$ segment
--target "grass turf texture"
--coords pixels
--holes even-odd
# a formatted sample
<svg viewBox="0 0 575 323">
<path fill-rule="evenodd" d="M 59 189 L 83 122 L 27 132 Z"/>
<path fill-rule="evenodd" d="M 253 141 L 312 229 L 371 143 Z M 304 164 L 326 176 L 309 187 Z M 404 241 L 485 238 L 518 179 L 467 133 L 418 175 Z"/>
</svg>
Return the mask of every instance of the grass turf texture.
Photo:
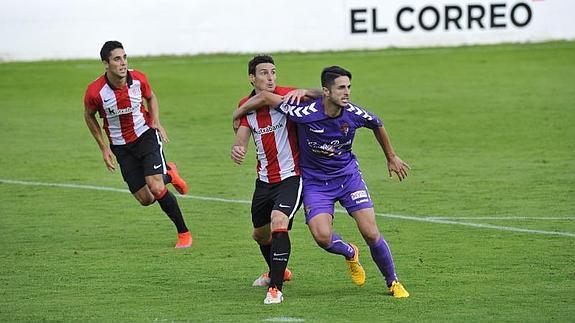
<svg viewBox="0 0 575 323">
<path fill-rule="evenodd" d="M 351 218 L 337 213 L 334 228 L 348 241 L 358 243 L 368 279 L 363 289 L 352 285 L 343 259 L 316 247 L 299 212 L 291 235 L 293 280 L 284 287 L 285 302 L 278 306 L 263 306 L 265 290 L 250 287 L 252 281 L 266 269 L 251 235 L 249 204 L 179 198 L 180 204 L 195 240 L 192 249 L 174 250 L 175 228 L 156 205 L 144 209 L 127 193 L 0 183 L 0 321 L 258 321 L 269 320 L 340 321 L 381 321 L 405 319 L 411 321 L 570 321 L 575 315 L 575 139 L 575 42 L 543 44 L 305 54 L 277 54 L 278 84 L 318 88 L 321 68 L 337 63 L 354 73 L 352 100 L 382 117 L 398 154 L 413 167 L 406 183 L 388 180 L 384 156 L 369 130 L 359 131 L 354 148 L 378 212 L 421 217 L 493 217 L 498 219 L 453 220 L 524 229 L 565 232 L 572 236 L 556 236 L 378 217 L 378 225 L 392 248 L 398 274 L 413 296 L 399 301 L 387 295 L 386 286 Z M 0 179 L 125 188 L 120 174 L 107 173 L 99 152 L 84 123 L 82 100 L 86 86 L 103 71 L 95 55 L 95 60 L 0 64 L 0 149 Z M 249 201 L 255 176 L 253 143 L 246 164 L 240 167 L 229 161 L 229 149 L 233 140 L 230 115 L 238 100 L 250 91 L 245 69 L 250 56 L 221 56 L 130 58 L 130 66 L 146 73 L 160 102 L 161 118 L 172 142 L 166 145 L 167 159 L 175 161 L 191 186 L 191 195 Z"/>
</svg>

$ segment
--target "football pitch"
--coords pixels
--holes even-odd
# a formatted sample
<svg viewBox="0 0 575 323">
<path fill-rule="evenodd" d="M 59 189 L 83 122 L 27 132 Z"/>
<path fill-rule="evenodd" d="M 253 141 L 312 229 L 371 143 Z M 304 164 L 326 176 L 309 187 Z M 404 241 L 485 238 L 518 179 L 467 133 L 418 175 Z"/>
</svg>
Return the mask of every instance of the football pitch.
<svg viewBox="0 0 575 323">
<path fill-rule="evenodd" d="M 190 195 L 178 198 L 195 242 L 191 249 L 175 250 L 175 228 L 157 205 L 142 207 L 128 194 L 119 172 L 109 174 L 83 119 L 83 97 L 87 84 L 104 72 L 95 52 L 94 60 L 0 63 L 0 321 L 195 322 L 249 321 L 296 322 L 457 321 L 572 322 L 575 317 L 575 51 L 575 41 L 538 44 L 345 52 L 275 54 L 279 84 L 317 89 L 321 68 L 337 64 L 353 72 L 351 101 L 381 116 L 397 154 L 413 168 L 405 182 L 389 179 L 384 156 L 370 130 L 360 130 L 353 146 L 378 213 L 378 224 L 394 255 L 398 276 L 412 295 L 399 301 L 388 295 L 385 283 L 352 219 L 343 212 L 335 214 L 334 227 L 346 240 L 358 244 L 368 281 L 361 289 L 351 283 L 344 260 L 315 246 L 299 210 L 291 234 L 293 280 L 285 284 L 283 304 L 263 305 L 265 290 L 250 285 L 265 269 L 258 247 L 251 238 L 250 203 L 255 177 L 255 152 L 251 142 L 246 164 L 237 166 L 228 158 L 234 136 L 231 127 L 231 113 L 240 99 L 251 91 L 246 72 L 249 55 L 226 55 L 183 57 L 134 57 L 129 60 L 130 67 L 145 72 L 160 103 L 161 119 L 171 141 L 165 147 L 166 157 L 175 162 L 191 187 Z"/>
</svg>

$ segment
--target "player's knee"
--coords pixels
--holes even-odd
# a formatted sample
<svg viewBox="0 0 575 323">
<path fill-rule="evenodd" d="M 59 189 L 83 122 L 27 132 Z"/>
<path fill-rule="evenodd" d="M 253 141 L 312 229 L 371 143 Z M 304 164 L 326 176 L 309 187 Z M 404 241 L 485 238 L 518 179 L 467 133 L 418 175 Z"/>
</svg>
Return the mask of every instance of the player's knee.
<svg viewBox="0 0 575 323">
<path fill-rule="evenodd" d="M 143 206 L 148 206 L 154 203 L 155 200 L 153 196 L 145 196 L 143 197 L 138 197 L 137 199 L 139 203 Z"/>
<path fill-rule="evenodd" d="M 270 240 L 270 238 L 269 234 L 265 234 L 261 232 L 254 230 L 252 233 L 252 237 L 254 241 L 255 241 L 260 245 L 264 245 L 269 244 Z"/>
<path fill-rule="evenodd" d="M 289 220 L 288 216 L 281 212 L 277 211 L 273 211 L 271 215 L 271 229 L 274 230 L 283 229 L 287 229 L 289 224 Z"/>
<path fill-rule="evenodd" d="M 166 187 L 165 186 L 163 183 L 155 183 L 148 186 L 153 196 L 157 196 L 161 194 L 162 194 Z"/>
<path fill-rule="evenodd" d="M 363 234 L 364 239 L 368 245 L 372 245 L 377 243 L 381 235 L 380 235 L 379 231 L 375 230 L 372 230 L 372 231 L 364 233 Z"/>
<path fill-rule="evenodd" d="M 324 249 L 330 246 L 332 240 L 331 237 L 331 233 L 326 233 L 318 232 L 313 234 L 314 239 L 318 245 L 319 246 Z"/>
</svg>

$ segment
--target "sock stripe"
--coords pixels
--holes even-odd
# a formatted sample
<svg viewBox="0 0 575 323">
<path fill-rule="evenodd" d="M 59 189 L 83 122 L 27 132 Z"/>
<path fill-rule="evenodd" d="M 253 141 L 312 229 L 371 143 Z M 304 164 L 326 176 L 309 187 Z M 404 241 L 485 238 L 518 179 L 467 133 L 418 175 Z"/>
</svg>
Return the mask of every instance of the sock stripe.
<svg viewBox="0 0 575 323">
<path fill-rule="evenodd" d="M 164 190 L 158 194 L 154 196 L 156 200 L 160 200 L 161 199 L 167 194 L 168 190 L 165 186 L 164 189 Z"/>
</svg>

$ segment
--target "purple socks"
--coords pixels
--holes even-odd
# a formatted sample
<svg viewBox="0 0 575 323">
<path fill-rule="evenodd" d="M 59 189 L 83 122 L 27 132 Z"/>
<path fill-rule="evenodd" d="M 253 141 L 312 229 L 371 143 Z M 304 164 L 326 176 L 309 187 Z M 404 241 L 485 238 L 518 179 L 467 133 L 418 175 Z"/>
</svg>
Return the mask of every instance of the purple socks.
<svg viewBox="0 0 575 323">
<path fill-rule="evenodd" d="M 373 260 L 377 265 L 381 272 L 385 278 L 388 287 L 391 286 L 392 282 L 397 279 L 395 271 L 393 259 L 389 247 L 382 235 L 379 240 L 373 245 L 369 246 Z"/>
<path fill-rule="evenodd" d="M 331 253 L 342 255 L 348 259 L 353 258 L 355 254 L 354 250 L 349 243 L 346 242 L 342 240 L 342 239 L 339 235 L 334 232 L 332 235 L 331 239 L 331 243 L 328 247 L 324 248 L 327 251 Z"/>
</svg>

